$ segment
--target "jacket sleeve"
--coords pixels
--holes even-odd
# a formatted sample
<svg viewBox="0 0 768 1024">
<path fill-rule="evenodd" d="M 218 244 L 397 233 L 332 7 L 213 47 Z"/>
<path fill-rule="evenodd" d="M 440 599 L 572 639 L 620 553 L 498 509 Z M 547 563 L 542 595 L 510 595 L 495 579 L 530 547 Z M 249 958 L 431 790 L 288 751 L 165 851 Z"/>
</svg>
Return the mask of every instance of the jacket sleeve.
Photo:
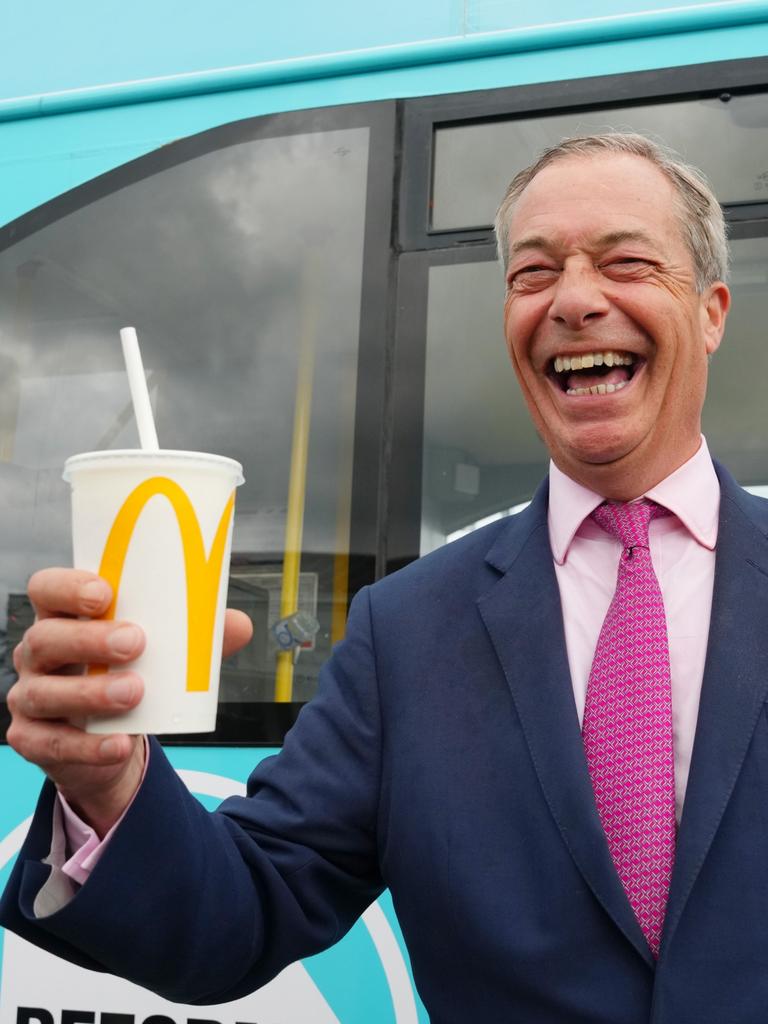
<svg viewBox="0 0 768 1024">
<path fill-rule="evenodd" d="M 52 870 L 42 862 L 50 852 L 55 789 L 46 782 L 29 832 L 0 903 L 0 923 L 35 944 L 85 967 L 112 972 L 176 1002 L 216 1003 L 237 998 L 267 982 L 287 964 L 328 947 L 342 937 L 383 888 L 377 857 L 377 818 L 382 750 L 377 681 L 367 592 L 363 592 L 353 601 L 346 636 L 322 671 L 318 695 L 302 711 L 280 754 L 261 763 L 248 781 L 248 796 L 230 798 L 210 814 L 188 793 L 154 740 L 148 773 L 137 796 L 88 881 L 65 907 L 43 918 L 35 915 L 35 899 Z"/>
</svg>

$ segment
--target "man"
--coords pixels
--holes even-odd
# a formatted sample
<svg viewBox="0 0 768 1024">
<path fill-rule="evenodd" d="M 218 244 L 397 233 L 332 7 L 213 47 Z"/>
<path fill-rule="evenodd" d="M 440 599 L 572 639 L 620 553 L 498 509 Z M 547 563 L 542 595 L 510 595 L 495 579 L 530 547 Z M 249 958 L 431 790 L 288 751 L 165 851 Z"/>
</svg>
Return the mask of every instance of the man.
<svg viewBox="0 0 768 1024">
<path fill-rule="evenodd" d="M 84 661 L 128 665 L 144 642 L 135 627 L 88 620 L 108 605 L 108 588 L 87 574 L 52 569 L 29 583 L 39 617 L 16 654 L 20 680 L 8 699 L 14 718 L 8 742 L 45 769 L 66 800 L 106 841 L 94 868 L 63 871 L 62 803 L 48 782 L 2 904 L 2 923 L 60 955 L 126 976 L 177 1000 L 211 1002 L 236 997 L 267 980 L 286 963 L 336 941 L 385 885 L 392 891 L 419 989 L 434 1024 L 532 1022 L 755 1024 L 768 1006 L 768 663 L 768 507 L 713 467 L 699 433 L 709 357 L 720 344 L 729 303 L 723 223 L 717 202 L 696 175 L 638 136 L 610 135 L 565 142 L 513 181 L 496 226 L 506 267 L 505 331 L 511 359 L 534 421 L 553 457 L 550 479 L 525 512 L 447 546 L 357 596 L 345 638 L 324 671 L 319 695 L 302 713 L 281 754 L 255 771 L 247 799 L 231 799 L 210 816 L 185 792 L 154 742 L 145 768 L 143 741 L 85 736 L 65 722 L 77 715 L 136 704 L 142 683 L 127 670 L 114 680 L 66 675 L 67 667 Z M 242 621 L 232 619 L 228 643 L 244 640 Z M 631 537 L 611 531 L 628 518 Z"/>
</svg>

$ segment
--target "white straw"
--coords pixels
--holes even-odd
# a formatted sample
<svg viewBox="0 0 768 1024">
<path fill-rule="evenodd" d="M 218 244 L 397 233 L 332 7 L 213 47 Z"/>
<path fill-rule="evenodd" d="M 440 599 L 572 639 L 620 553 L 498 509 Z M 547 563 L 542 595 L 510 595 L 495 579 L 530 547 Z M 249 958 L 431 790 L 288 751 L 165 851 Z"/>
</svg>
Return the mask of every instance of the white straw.
<svg viewBox="0 0 768 1024">
<path fill-rule="evenodd" d="M 141 448 L 145 450 L 158 451 L 159 445 L 144 370 L 135 329 L 131 327 L 120 329 L 120 335 L 134 410 L 137 423 Z"/>
</svg>

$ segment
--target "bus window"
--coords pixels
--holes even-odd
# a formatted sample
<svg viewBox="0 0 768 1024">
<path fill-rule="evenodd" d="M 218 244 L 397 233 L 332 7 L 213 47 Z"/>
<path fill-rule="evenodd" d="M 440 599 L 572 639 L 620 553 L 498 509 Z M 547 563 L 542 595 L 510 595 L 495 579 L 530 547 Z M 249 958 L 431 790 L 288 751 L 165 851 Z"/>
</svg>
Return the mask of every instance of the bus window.
<svg viewBox="0 0 768 1024">
<path fill-rule="evenodd" d="M 71 562 L 68 488 L 61 479 L 62 464 L 69 453 L 138 446 L 117 330 L 131 323 L 139 333 L 162 447 L 208 451 L 237 458 L 245 468 L 246 484 L 238 490 L 229 601 L 252 617 L 255 640 L 223 667 L 218 740 L 275 743 L 316 687 L 318 669 L 343 633 L 349 597 L 361 580 L 350 580 L 358 368 L 367 256 L 375 246 L 370 229 L 390 203 L 370 194 L 371 122 L 383 114 L 364 108 L 339 108 L 324 120 L 317 112 L 246 122 L 160 151 L 116 173 L 80 190 L 80 205 L 37 228 L 34 216 L 4 231 L 0 261 L 0 517 L 0 627 L 5 635 L 2 688 L 13 682 L 11 650 L 31 618 L 25 581 L 36 568 Z M 296 611 L 311 625 L 298 651 L 283 653 L 274 625 Z M 298 553 L 291 575 L 283 571 L 286 544 Z M 385 267 L 389 223 L 379 234 Z M 294 512 L 294 534 L 287 539 L 288 508 Z M 375 395 L 369 394 L 365 408 L 376 408 Z"/>
<path fill-rule="evenodd" d="M 742 484 L 760 490 L 768 486 L 768 450 L 765 443 L 763 402 L 759 389 L 744 388 L 744 380 L 768 372 L 763 326 L 768 315 L 768 110 L 765 65 L 753 68 L 749 89 L 731 83 L 747 70 L 731 64 L 719 68 L 619 76 L 594 83 L 559 83 L 417 101 L 410 110 L 400 226 L 406 251 L 401 258 L 395 409 L 408 430 L 395 424 L 396 450 L 407 470 L 390 505 L 420 508 L 418 529 L 392 531 L 391 569 L 495 518 L 523 508 L 547 470 L 547 455 L 532 426 L 506 354 L 502 323 L 504 285 L 490 225 L 510 179 L 542 150 L 567 135 L 621 129 L 660 138 L 709 176 L 728 220 L 733 262 L 731 282 L 734 300 L 723 345 L 713 358 L 703 426 L 712 454 L 729 464 Z M 407 460 L 407 436 L 417 430 L 422 442 L 420 454 Z M 614 94 L 625 101 L 608 106 L 604 99 Z M 549 95 L 558 109 L 545 109 Z M 653 99 L 643 100 L 644 87 Z"/>
<path fill-rule="evenodd" d="M 432 230 L 465 229 L 492 224 L 497 206 L 511 178 L 545 149 L 567 136 L 614 130 L 640 132 L 674 147 L 684 159 L 705 172 L 722 203 L 768 201 L 768 98 L 764 92 L 737 96 L 726 91 L 719 96 L 682 101 L 554 114 L 550 116 L 437 127 L 435 131 Z"/>
</svg>

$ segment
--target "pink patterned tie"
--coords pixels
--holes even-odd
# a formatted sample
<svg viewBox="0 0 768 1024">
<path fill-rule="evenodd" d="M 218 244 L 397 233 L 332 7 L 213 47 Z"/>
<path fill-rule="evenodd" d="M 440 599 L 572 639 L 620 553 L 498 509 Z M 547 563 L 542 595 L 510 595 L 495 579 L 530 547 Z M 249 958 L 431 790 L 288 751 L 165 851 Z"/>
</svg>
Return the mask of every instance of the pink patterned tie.
<svg viewBox="0 0 768 1024">
<path fill-rule="evenodd" d="M 653 955 L 657 957 L 673 865 L 675 840 L 675 805 L 671 691 L 667 630 L 663 598 L 652 565 L 648 537 L 650 519 L 671 514 L 648 499 L 630 503 L 604 503 L 592 513 L 593 520 L 623 543 L 616 589 L 601 630 L 587 688 L 583 733 L 587 761 L 599 815 L 619 877 Z"/>
</svg>

